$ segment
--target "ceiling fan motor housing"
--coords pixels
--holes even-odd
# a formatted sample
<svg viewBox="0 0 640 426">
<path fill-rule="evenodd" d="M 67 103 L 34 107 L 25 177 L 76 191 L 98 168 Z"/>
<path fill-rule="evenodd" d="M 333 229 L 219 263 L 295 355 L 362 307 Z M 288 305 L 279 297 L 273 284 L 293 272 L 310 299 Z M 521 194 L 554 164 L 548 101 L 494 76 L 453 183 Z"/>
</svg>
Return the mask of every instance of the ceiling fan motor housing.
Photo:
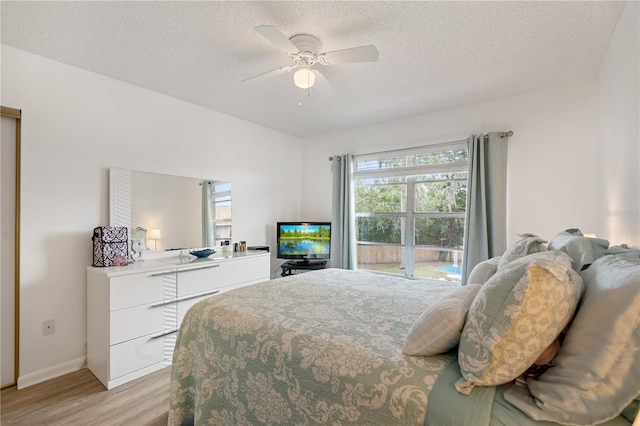
<svg viewBox="0 0 640 426">
<path fill-rule="evenodd" d="M 293 36 L 289 39 L 294 46 L 298 49 L 298 52 L 293 52 L 289 54 L 297 65 L 302 61 L 305 61 L 310 66 L 318 62 L 318 55 L 321 45 L 320 41 L 314 36 L 307 34 L 301 34 Z"/>
</svg>

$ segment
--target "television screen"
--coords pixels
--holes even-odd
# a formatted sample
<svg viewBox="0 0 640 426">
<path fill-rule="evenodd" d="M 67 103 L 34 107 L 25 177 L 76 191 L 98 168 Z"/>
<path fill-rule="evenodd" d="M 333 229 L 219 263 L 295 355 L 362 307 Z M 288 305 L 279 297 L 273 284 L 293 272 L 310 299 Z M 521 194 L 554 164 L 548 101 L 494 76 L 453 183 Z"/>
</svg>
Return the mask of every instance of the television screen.
<svg viewBox="0 0 640 426">
<path fill-rule="evenodd" d="M 326 259 L 330 258 L 331 232 L 331 222 L 277 222 L 277 258 L 286 259 L 297 259 L 303 261 Z"/>
</svg>

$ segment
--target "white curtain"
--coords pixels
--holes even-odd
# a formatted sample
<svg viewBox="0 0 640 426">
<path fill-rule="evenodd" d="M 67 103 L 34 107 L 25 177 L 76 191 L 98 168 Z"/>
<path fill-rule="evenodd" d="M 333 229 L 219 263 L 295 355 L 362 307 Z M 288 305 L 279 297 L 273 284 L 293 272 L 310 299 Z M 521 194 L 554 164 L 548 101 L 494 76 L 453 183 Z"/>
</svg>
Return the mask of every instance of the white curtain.
<svg viewBox="0 0 640 426">
<path fill-rule="evenodd" d="M 214 238 L 214 218 L 213 207 L 212 190 L 214 183 L 213 181 L 203 181 L 201 187 L 202 185 L 202 247 L 213 247 L 215 243 Z"/>
<path fill-rule="evenodd" d="M 353 160 L 351 154 L 332 157 L 331 162 L 333 177 L 332 220 L 331 251 L 331 267 L 346 269 L 357 269 L 354 193 L 351 176 L 352 172 Z"/>
<path fill-rule="evenodd" d="M 469 165 L 467 203 L 465 221 L 464 250 L 462 266 L 462 285 L 466 284 L 467 277 L 475 265 L 484 260 L 503 254 L 506 249 L 506 196 L 507 146 L 508 138 L 506 133 L 490 133 L 486 134 L 472 135 L 468 141 Z"/>
</svg>

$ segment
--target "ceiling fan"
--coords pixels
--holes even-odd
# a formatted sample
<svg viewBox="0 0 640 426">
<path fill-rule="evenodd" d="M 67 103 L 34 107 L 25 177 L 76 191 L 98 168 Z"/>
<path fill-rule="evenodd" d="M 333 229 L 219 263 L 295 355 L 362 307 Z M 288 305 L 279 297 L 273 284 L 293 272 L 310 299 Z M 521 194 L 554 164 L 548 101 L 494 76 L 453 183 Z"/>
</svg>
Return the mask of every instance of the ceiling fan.
<svg viewBox="0 0 640 426">
<path fill-rule="evenodd" d="M 240 83 L 247 85 L 257 83 L 291 71 L 296 70 L 293 76 L 294 83 L 298 88 L 307 89 L 313 87 L 316 81 L 322 81 L 322 85 L 330 89 L 330 85 L 317 68 L 311 69 L 318 64 L 323 65 L 328 65 L 363 62 L 373 62 L 378 60 L 379 53 L 375 45 L 369 45 L 320 53 L 321 42 L 315 36 L 307 34 L 300 34 L 287 38 L 277 27 L 270 25 L 255 26 L 255 30 L 287 54 L 294 63 L 277 68 L 244 80 Z"/>
</svg>

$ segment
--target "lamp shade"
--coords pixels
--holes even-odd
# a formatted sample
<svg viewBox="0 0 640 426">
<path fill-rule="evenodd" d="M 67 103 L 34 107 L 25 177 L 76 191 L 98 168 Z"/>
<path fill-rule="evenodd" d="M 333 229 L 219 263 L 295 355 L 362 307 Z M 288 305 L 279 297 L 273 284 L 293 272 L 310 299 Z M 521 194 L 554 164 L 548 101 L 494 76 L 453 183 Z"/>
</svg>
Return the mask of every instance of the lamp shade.
<svg viewBox="0 0 640 426">
<path fill-rule="evenodd" d="M 153 240 L 158 240 L 162 238 L 160 230 L 157 228 L 151 228 L 148 233 L 147 236 L 148 239 Z"/>
<path fill-rule="evenodd" d="M 303 89 L 307 89 L 313 86 L 315 82 L 316 77 L 309 67 L 300 67 L 294 74 L 294 84 L 298 87 Z"/>
</svg>

